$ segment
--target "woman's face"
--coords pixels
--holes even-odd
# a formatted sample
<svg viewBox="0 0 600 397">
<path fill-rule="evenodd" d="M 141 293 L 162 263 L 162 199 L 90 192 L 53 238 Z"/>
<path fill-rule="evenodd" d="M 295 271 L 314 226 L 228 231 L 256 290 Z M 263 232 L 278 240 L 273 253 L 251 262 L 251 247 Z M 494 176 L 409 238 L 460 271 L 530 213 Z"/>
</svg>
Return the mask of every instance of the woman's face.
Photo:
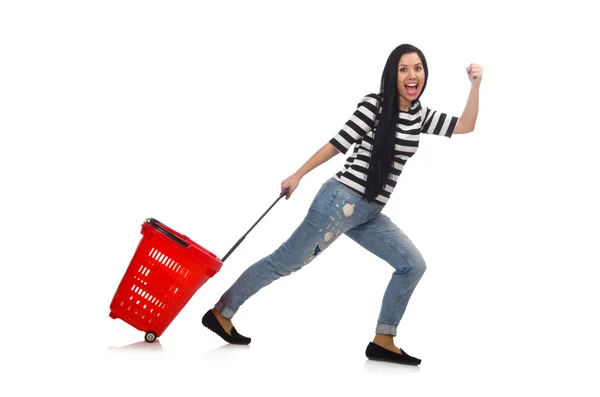
<svg viewBox="0 0 600 397">
<path fill-rule="evenodd" d="M 412 101 L 416 100 L 422 90 L 425 80 L 425 71 L 421 60 L 417 53 L 405 53 L 400 59 L 398 66 L 398 81 L 397 79 L 400 107 L 400 109 L 404 111 L 408 110 Z"/>
</svg>

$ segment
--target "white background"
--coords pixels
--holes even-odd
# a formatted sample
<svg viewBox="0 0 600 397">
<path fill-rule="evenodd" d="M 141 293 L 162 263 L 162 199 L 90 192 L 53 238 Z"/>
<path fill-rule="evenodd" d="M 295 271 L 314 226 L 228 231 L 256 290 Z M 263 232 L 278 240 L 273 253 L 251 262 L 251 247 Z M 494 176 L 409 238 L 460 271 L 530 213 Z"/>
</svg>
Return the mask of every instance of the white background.
<svg viewBox="0 0 600 397">
<path fill-rule="evenodd" d="M 122 1 L 3 1 L 0 6 L 0 128 L 2 264 L 1 285 L 2 394 L 138 395 L 235 395 L 305 395 L 309 393 L 415 395 L 598 395 L 598 338 L 598 221 L 598 91 L 597 22 L 587 2 L 458 2 L 346 1 L 342 2 Z M 319 186 L 344 165 L 341 155 L 307 175 L 290 200 L 281 200 L 225 263 L 221 271 L 198 291 L 156 344 L 142 344 L 143 333 L 108 317 L 110 301 L 141 237 L 140 227 L 145 218 L 155 217 L 222 257 L 279 195 L 279 185 L 342 127 L 364 95 L 376 91 L 388 53 L 405 41 L 418 46 L 426 55 L 431 74 L 422 103 L 460 117 L 470 88 L 464 67 L 474 61 L 485 68 L 476 132 L 451 138 L 423 136 L 418 154 L 410 160 L 385 212 L 409 235 L 425 257 L 429 268 L 414 294 L 399 328 L 396 344 L 424 361 L 418 369 L 367 361 L 363 350 L 373 337 L 380 302 L 392 268 L 344 237 L 302 271 L 276 282 L 249 300 L 234 319 L 239 331 L 254 338 L 250 347 L 227 346 L 200 324 L 201 317 L 246 267 L 275 249 L 298 226 Z"/>
</svg>

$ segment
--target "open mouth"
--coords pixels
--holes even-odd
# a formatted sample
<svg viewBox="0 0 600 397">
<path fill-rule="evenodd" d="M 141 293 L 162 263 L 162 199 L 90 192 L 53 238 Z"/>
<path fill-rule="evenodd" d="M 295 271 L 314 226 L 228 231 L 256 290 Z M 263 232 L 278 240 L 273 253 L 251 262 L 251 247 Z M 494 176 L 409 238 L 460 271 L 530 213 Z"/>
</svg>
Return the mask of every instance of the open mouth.
<svg viewBox="0 0 600 397">
<path fill-rule="evenodd" d="M 409 83 L 411 84 L 406 84 L 405 86 L 407 94 L 413 96 L 411 95 L 416 95 L 417 93 L 418 84 L 416 83 Z"/>
</svg>

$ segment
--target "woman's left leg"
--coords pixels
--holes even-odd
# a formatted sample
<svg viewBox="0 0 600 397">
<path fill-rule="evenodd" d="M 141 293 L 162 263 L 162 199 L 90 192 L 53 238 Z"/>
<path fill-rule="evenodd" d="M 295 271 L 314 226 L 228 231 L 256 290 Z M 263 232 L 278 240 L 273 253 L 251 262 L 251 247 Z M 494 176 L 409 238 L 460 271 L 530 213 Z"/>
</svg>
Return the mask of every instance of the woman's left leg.
<svg viewBox="0 0 600 397">
<path fill-rule="evenodd" d="M 426 264 L 421 254 L 409 238 L 385 215 L 380 213 L 373 219 L 344 233 L 349 237 L 368 250 L 391 265 L 394 269 L 391 279 L 384 294 L 381 308 L 376 328 L 376 334 L 389 336 L 390 341 L 397 332 L 397 327 L 405 311 L 410 298 L 414 290 L 426 269 Z"/>
</svg>

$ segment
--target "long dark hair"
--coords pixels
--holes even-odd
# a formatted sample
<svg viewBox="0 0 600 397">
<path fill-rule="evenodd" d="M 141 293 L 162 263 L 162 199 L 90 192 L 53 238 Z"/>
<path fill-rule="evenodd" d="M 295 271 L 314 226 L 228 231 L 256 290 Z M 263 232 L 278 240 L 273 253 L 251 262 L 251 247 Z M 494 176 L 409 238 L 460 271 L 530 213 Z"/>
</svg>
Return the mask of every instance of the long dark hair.
<svg viewBox="0 0 600 397">
<path fill-rule="evenodd" d="M 426 86 L 428 75 L 428 67 L 423 53 L 415 46 L 408 44 L 401 44 L 390 53 L 381 77 L 380 94 L 382 110 L 378 124 L 374 133 L 374 141 L 367 175 L 365 196 L 371 202 L 386 185 L 394 159 L 396 132 L 396 124 L 399 112 L 398 73 L 398 66 L 401 56 L 407 53 L 417 53 L 423 65 L 425 77 L 421 91 L 416 100 L 420 98 Z"/>
</svg>

